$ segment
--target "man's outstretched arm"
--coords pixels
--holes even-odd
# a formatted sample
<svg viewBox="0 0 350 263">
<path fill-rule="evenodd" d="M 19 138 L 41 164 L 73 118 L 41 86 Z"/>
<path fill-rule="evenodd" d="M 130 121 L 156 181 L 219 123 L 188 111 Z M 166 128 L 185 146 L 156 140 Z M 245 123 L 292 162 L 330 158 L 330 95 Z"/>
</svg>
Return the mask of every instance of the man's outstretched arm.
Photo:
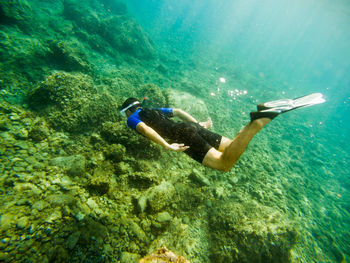
<svg viewBox="0 0 350 263">
<path fill-rule="evenodd" d="M 192 116 L 188 113 L 180 109 L 175 108 L 174 107 L 173 112 L 174 117 L 178 117 L 182 120 L 186 122 L 187 121 L 193 122 L 197 123 L 197 120 Z"/>
<path fill-rule="evenodd" d="M 198 123 L 202 126 L 207 129 L 212 127 L 212 122 L 210 118 L 205 122 L 199 122 L 192 116 L 188 113 L 180 109 L 173 108 L 173 114 L 175 117 L 179 117 L 182 120 L 186 122 L 191 122 Z"/>
<path fill-rule="evenodd" d="M 187 150 L 190 147 L 188 146 L 184 146 L 184 144 L 172 143 L 174 144 L 169 144 L 165 141 L 163 137 L 162 137 L 153 129 L 147 125 L 143 122 L 141 122 L 136 126 L 136 130 L 141 134 L 148 138 L 154 142 L 164 147 L 164 148 L 179 152 Z"/>
</svg>

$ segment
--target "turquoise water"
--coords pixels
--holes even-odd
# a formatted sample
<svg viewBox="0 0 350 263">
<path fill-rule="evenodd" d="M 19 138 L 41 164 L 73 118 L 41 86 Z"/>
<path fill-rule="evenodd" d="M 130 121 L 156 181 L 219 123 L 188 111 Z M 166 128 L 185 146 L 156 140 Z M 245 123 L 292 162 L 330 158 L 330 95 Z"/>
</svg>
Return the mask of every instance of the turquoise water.
<svg viewBox="0 0 350 263">
<path fill-rule="evenodd" d="M 235 74 L 227 71 L 227 67 L 237 71 L 243 71 L 258 77 L 262 81 L 266 81 L 267 85 L 263 90 L 252 87 L 250 93 L 254 96 L 267 100 L 271 98 L 271 94 L 275 93 L 273 98 L 288 97 L 295 97 L 314 92 L 320 92 L 324 94 L 329 103 L 309 110 L 314 124 L 322 130 L 321 136 L 348 152 L 349 148 L 347 141 L 349 134 L 348 122 L 349 118 L 350 90 L 349 92 L 350 78 L 348 73 L 350 69 L 350 46 L 349 18 L 350 6 L 347 1 L 311 1 L 283 1 L 193 1 L 189 4 L 185 1 L 178 1 L 174 3 L 170 1 L 129 1 L 130 9 L 151 36 L 158 41 L 158 45 L 173 49 L 186 59 L 202 61 L 211 65 L 213 71 L 222 69 L 222 74 L 228 81 L 235 81 Z M 338 172 L 343 173 L 342 168 Z"/>
<path fill-rule="evenodd" d="M 349 100 L 349 70 L 350 64 L 348 59 L 350 54 L 349 43 L 350 34 L 348 30 L 349 22 L 349 3 L 345 1 L 295 1 L 291 2 L 283 1 L 212 1 L 193 1 L 189 4 L 185 1 L 178 1 L 174 3 L 170 1 L 129 1 L 130 7 L 136 17 L 154 39 L 159 40 L 160 44 L 174 49 L 187 58 L 198 58 L 209 61 L 219 67 L 230 65 L 237 68 L 242 68 L 251 74 L 264 76 L 267 80 L 278 81 L 282 84 L 278 91 L 285 91 L 292 95 L 309 93 L 318 91 L 324 93 L 332 103 L 325 106 L 329 115 L 319 116 L 325 118 L 332 116 L 339 121 L 349 117 L 346 113 Z"/>
<path fill-rule="evenodd" d="M 47 1 L 0 1 L 0 184 L 0 262 L 135 262 L 163 246 L 195 263 L 246 262 L 348 262 L 350 258 L 350 164 L 350 125 L 350 2 L 343 0 L 269 1 L 159 0 L 90 0 L 82 2 L 71 0 Z M 214 131 L 232 139 L 250 120 L 249 113 L 255 110 L 258 103 L 283 98 L 294 98 L 316 92 L 324 93 L 326 103 L 289 112 L 277 117 L 256 135 L 231 171 L 224 173 L 203 167 L 183 154 L 168 151 L 131 131 L 118 113 L 118 108 L 127 97 L 149 97 L 149 107 L 181 107 L 200 121 L 212 118 Z"/>
</svg>

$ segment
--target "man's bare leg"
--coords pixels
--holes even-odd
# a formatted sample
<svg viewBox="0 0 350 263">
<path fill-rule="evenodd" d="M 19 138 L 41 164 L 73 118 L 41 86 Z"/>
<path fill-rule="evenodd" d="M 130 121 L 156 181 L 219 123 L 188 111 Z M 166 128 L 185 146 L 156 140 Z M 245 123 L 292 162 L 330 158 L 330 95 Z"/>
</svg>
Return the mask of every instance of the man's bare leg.
<svg viewBox="0 0 350 263">
<path fill-rule="evenodd" d="M 262 118 L 253 121 L 246 125 L 235 137 L 229 145 L 224 145 L 228 143 L 227 139 L 222 143 L 221 148 L 226 146 L 222 153 L 214 148 L 211 148 L 205 157 L 202 163 L 206 166 L 222 171 L 226 171 L 230 170 L 239 158 L 246 148 L 251 140 L 265 125 L 272 120 L 268 118 Z"/>
<path fill-rule="evenodd" d="M 225 149 L 231 144 L 233 140 L 230 139 L 226 137 L 222 136 L 221 141 L 219 146 L 218 151 L 223 152 L 224 152 Z"/>
</svg>

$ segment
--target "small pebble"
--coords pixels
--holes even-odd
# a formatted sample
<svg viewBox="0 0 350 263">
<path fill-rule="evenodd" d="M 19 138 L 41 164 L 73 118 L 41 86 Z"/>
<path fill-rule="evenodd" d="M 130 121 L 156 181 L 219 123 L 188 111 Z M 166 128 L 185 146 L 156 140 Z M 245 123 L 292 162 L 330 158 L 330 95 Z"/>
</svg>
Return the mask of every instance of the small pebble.
<svg viewBox="0 0 350 263">
<path fill-rule="evenodd" d="M 20 218 L 17 222 L 17 227 L 20 229 L 24 229 L 28 227 L 29 221 L 28 217 L 24 216 Z"/>
</svg>

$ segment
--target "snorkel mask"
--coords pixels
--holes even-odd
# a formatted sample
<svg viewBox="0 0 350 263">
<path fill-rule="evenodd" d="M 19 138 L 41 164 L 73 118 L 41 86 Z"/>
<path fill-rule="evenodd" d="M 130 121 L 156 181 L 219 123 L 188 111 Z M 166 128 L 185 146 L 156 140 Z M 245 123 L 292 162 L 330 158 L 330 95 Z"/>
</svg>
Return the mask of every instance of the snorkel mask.
<svg viewBox="0 0 350 263">
<path fill-rule="evenodd" d="M 118 112 L 120 112 L 120 113 L 123 117 L 127 117 L 126 115 L 126 111 L 132 107 L 139 104 L 141 107 L 145 105 L 147 99 L 148 101 L 148 98 L 146 97 L 145 96 L 141 104 L 139 101 L 136 101 L 130 104 Z"/>
<path fill-rule="evenodd" d="M 132 107 L 138 104 L 142 104 L 138 101 L 136 101 L 130 104 L 126 107 L 121 110 L 120 109 L 120 114 L 124 117 L 126 117 L 126 111 Z"/>
</svg>

